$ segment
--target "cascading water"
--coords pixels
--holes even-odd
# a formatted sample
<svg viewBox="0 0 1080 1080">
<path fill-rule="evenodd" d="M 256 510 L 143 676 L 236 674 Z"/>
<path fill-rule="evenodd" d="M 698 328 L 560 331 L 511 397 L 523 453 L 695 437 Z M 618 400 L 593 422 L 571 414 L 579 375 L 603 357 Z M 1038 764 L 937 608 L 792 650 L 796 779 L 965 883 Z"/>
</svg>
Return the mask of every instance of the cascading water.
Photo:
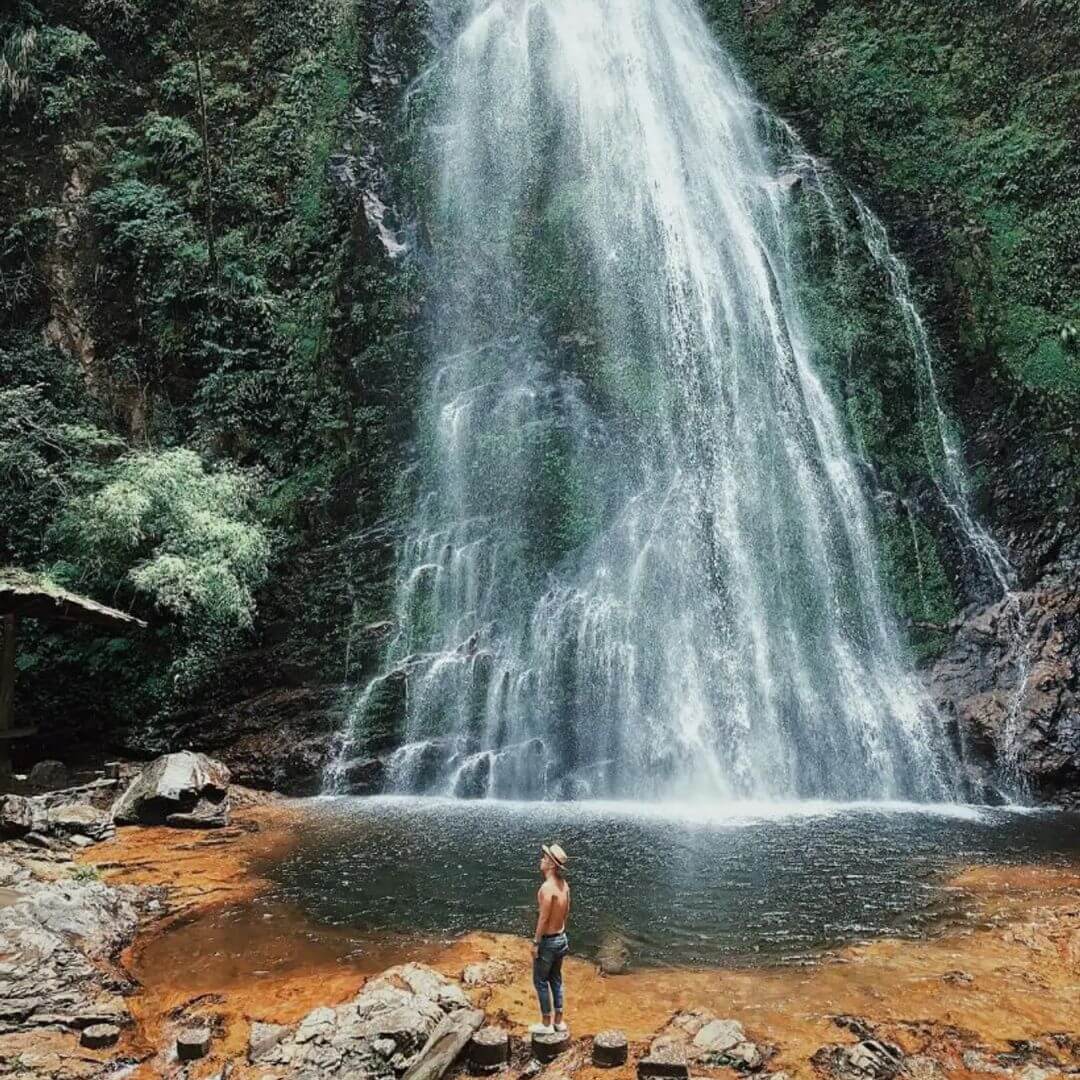
<svg viewBox="0 0 1080 1080">
<path fill-rule="evenodd" d="M 893 798 L 940 799 L 953 795 L 950 750 L 907 662 L 879 580 L 872 523 L 841 423 L 815 367 L 815 346 L 795 299 L 796 266 L 788 216 L 798 211 L 775 176 L 755 106 L 688 0 L 474 0 L 437 73 L 439 104 L 430 126 L 439 190 L 430 228 L 437 261 L 432 372 L 422 407 L 415 514 L 400 552 L 399 633 L 389 649 L 388 670 L 408 688 L 402 744 L 390 761 L 389 784 L 398 790 L 515 797 L 634 796 Z M 366 738 L 374 683 L 355 708 L 335 774 Z"/>
</svg>

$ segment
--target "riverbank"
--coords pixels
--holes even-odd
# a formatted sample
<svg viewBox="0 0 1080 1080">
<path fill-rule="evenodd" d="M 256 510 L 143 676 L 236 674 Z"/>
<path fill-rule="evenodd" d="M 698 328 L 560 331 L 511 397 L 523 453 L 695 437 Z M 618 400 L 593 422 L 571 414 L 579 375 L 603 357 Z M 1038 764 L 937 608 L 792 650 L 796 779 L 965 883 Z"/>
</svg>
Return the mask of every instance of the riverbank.
<svg viewBox="0 0 1080 1080">
<path fill-rule="evenodd" d="M 1062 1069 L 1080 1067 L 1080 1013 L 1080 867 L 973 867 L 956 875 L 948 887 L 965 891 L 972 914 L 963 925 L 923 941 L 884 939 L 846 948 L 811 966 L 717 970 L 640 970 L 604 977 L 591 962 L 570 958 L 567 974 L 575 1039 L 615 1026 L 626 1031 L 638 1056 L 677 1012 L 703 1008 L 738 1021 L 770 1055 L 765 1068 L 807 1078 L 829 1070 L 821 1047 L 854 1043 L 867 1034 L 895 1044 L 928 1075 L 1002 1075 L 1001 1069 L 1047 1068 L 1055 1055 Z M 402 961 L 420 961 L 456 980 L 469 964 L 495 961 L 496 981 L 468 990 L 474 1002 L 520 1037 L 534 1016 L 527 941 L 502 935 L 475 933 L 450 942 L 415 939 L 368 941 L 347 930 L 317 927 L 288 905 L 256 903 L 268 886 L 262 870 L 294 845 L 301 806 L 282 799 L 240 805 L 229 829 L 203 833 L 153 828 L 130 828 L 76 857 L 112 885 L 165 887 L 167 897 L 160 917 L 145 925 L 120 961 L 140 989 L 127 1000 L 136 1026 L 124 1049 L 140 1061 L 138 1076 L 169 1075 L 175 1032 L 198 1018 L 215 1031 L 211 1056 L 189 1067 L 190 1077 L 212 1076 L 230 1062 L 236 1076 L 267 1074 L 247 1068 L 246 1055 L 252 1022 L 294 1025 L 315 1008 L 350 1001 L 373 974 Z M 1050 1037 L 1073 1035 L 1071 1044 Z M 993 1055 L 1012 1054 L 1003 1065 Z"/>
</svg>

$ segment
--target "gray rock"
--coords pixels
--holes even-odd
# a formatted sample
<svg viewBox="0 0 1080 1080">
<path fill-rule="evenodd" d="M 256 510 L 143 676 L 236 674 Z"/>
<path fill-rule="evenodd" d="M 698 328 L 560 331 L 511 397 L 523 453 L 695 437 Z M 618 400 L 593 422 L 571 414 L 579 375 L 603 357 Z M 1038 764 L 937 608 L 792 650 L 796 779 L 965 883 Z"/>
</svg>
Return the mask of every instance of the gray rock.
<svg viewBox="0 0 1080 1080">
<path fill-rule="evenodd" d="M 102 1049 L 116 1044 L 119 1038 L 120 1030 L 116 1025 L 103 1023 L 88 1026 L 81 1031 L 80 1041 L 81 1045 L 90 1049 Z"/>
<path fill-rule="evenodd" d="M 724 1063 L 729 1065 L 741 1071 L 755 1071 L 761 1068 L 764 1061 L 764 1056 L 758 1045 L 748 1040 L 741 1042 L 723 1054 Z"/>
<path fill-rule="evenodd" d="M 50 790 L 64 787 L 68 782 L 68 772 L 62 762 L 54 760 L 45 760 L 35 764 L 31 769 L 28 775 L 28 782 L 31 787 L 40 790 Z"/>
<path fill-rule="evenodd" d="M 721 1054 L 731 1050 L 739 1044 L 745 1041 L 745 1033 L 741 1024 L 733 1020 L 716 1019 L 704 1024 L 693 1038 L 693 1046 L 698 1050 L 710 1054 Z"/>
<path fill-rule="evenodd" d="M 133 939 L 138 918 L 131 897 L 137 890 L 117 889 L 98 882 L 67 881 L 46 883 L 26 879 L 18 884 L 17 894 L 0 907 L 0 1011 L 24 1026 L 53 1025 L 81 1028 L 100 1023 L 124 1024 L 129 1018 L 124 1000 L 110 990 L 101 967 Z"/>
<path fill-rule="evenodd" d="M 249 1034 L 248 1053 L 249 1063 L 258 1064 L 266 1060 L 290 1030 L 287 1026 L 265 1023 L 256 1021 L 252 1023 Z"/>
<path fill-rule="evenodd" d="M 434 1003 L 444 1010 L 470 1007 L 469 999 L 458 984 L 430 968 L 420 964 L 410 963 L 389 969 L 377 979 L 368 984 L 368 989 L 375 990 L 385 986 L 391 986 L 398 980 L 412 993 Z"/>
<path fill-rule="evenodd" d="M 14 794 L 0 795 L 0 836 L 12 837 L 24 835 L 35 827 L 32 802 L 28 799 Z"/>
<path fill-rule="evenodd" d="M 206 1056 L 209 1051 L 211 1036 L 210 1028 L 204 1027 L 194 1027 L 180 1031 L 177 1036 L 176 1043 L 177 1058 L 181 1061 L 194 1061 Z"/>
<path fill-rule="evenodd" d="M 185 751 L 160 757 L 143 769 L 114 804 L 112 814 L 118 824 L 166 824 L 182 827 L 220 827 L 228 824 L 230 772 L 225 766 L 203 755 Z"/>
<path fill-rule="evenodd" d="M 482 1021 L 482 1014 L 460 1006 L 461 988 L 436 972 L 419 964 L 396 967 L 369 981 L 360 994 L 350 1002 L 336 1008 L 323 1007 L 310 1012 L 295 1029 L 282 1033 L 259 1030 L 259 1064 L 273 1068 L 276 1076 L 306 1080 L 310 1077 L 360 1077 L 390 1080 L 414 1065 L 437 1031 L 441 1031 L 440 1044 L 445 1051 L 450 1031 Z M 469 1027 L 469 1038 L 476 1027 Z M 249 1055 L 254 1044 L 249 1042 Z"/>
<path fill-rule="evenodd" d="M 788 194 L 798 194 L 802 191 L 803 179 L 798 173 L 790 172 L 786 172 L 777 177 L 777 183 L 781 190 Z"/>
<path fill-rule="evenodd" d="M 830 1045 L 820 1048 L 810 1060 L 820 1071 L 831 1075 L 839 1080 L 890 1080 L 900 1072 L 904 1065 L 904 1057 L 899 1047 L 879 1040 L 867 1039 L 851 1046 Z"/>
<path fill-rule="evenodd" d="M 108 839 L 115 833 L 115 826 L 109 813 L 84 803 L 77 803 L 49 809 L 45 813 L 45 829 L 49 835 L 64 837 L 79 835 L 87 837 L 96 842 Z"/>
<path fill-rule="evenodd" d="M 456 1009 L 443 1017 L 415 1060 L 404 1074 L 404 1080 L 439 1080 L 447 1070 L 457 1059 L 483 1023 L 484 1015 L 479 1009 Z"/>
<path fill-rule="evenodd" d="M 597 965 L 601 973 L 607 975 L 617 975 L 626 973 L 630 967 L 631 955 L 629 947 L 624 937 L 616 932 L 609 932 L 604 935 L 597 951 Z"/>
</svg>

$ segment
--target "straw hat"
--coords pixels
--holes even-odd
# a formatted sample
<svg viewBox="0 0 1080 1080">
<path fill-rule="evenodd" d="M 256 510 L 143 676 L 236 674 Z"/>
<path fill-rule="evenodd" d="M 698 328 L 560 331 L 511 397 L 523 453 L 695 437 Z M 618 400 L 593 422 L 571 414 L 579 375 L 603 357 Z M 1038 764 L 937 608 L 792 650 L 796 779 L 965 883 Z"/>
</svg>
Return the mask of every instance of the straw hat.
<svg viewBox="0 0 1080 1080">
<path fill-rule="evenodd" d="M 553 860 L 560 868 L 565 868 L 568 860 L 566 853 L 559 844 L 555 843 L 550 845 L 542 845 L 542 849 L 543 853 Z"/>
</svg>

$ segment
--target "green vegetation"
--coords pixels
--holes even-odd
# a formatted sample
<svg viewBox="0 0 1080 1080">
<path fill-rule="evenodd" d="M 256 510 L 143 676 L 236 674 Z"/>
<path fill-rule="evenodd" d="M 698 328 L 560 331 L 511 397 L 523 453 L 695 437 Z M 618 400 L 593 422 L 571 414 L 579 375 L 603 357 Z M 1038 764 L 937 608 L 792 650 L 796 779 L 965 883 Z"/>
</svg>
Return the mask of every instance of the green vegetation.
<svg viewBox="0 0 1080 1080">
<path fill-rule="evenodd" d="M 1080 229 L 1080 0 L 1037 0 L 1019 7 L 968 0 L 945 4 L 924 0 L 765 0 L 755 3 L 707 0 L 704 7 L 756 90 L 779 115 L 789 117 L 817 154 L 871 203 L 889 226 L 896 248 L 912 269 L 919 303 L 935 339 L 939 380 L 978 477 L 994 476 L 995 490 L 977 489 L 978 509 L 1002 536 L 1012 535 L 1013 558 L 1026 559 L 1024 547 L 1043 521 L 1072 513 L 1080 496 L 1080 445 L 1073 422 L 1080 399 L 1080 266 L 1074 248 Z M 843 400 L 855 439 L 891 498 L 878 507 L 885 565 L 900 612 L 918 622 L 941 623 L 972 597 L 950 524 L 927 494 L 930 471 L 918 382 L 897 316 L 883 301 L 885 283 L 872 267 L 855 263 L 837 272 L 830 252 L 820 247 L 809 259 L 813 278 L 804 294 L 837 396 Z M 1006 479 L 1019 459 L 1038 462 L 1042 484 L 1010 484 Z M 944 639 L 930 632 L 915 641 L 925 653 Z M 1053 568 L 1028 564 L 1026 574 Z"/>
<path fill-rule="evenodd" d="M 426 45 L 411 13 L 337 0 L 226 3 L 222 0 L 91 0 L 83 4 L 17 0 L 0 14 L 0 440 L 0 562 L 48 571 L 57 582 L 134 610 L 152 626 L 138 641 L 32 628 L 20 652 L 19 708 L 32 709 L 45 729 L 67 730 L 86 714 L 132 724 L 222 697 L 257 692 L 285 660 L 319 679 L 339 679 L 352 626 L 385 616 L 388 531 L 380 527 L 407 439 L 410 391 L 417 369 L 412 328 L 419 298 L 414 272 L 390 261 L 366 220 L 359 187 L 368 180 L 350 150 L 373 138 L 355 126 L 387 123 L 379 138 L 391 156 L 399 136 L 389 121 L 399 95 L 368 78 L 373 34 L 406 75 Z M 333 156 L 348 161 L 357 181 L 334 181 Z M 264 659 L 250 671 L 243 655 L 257 649 Z"/>
</svg>

